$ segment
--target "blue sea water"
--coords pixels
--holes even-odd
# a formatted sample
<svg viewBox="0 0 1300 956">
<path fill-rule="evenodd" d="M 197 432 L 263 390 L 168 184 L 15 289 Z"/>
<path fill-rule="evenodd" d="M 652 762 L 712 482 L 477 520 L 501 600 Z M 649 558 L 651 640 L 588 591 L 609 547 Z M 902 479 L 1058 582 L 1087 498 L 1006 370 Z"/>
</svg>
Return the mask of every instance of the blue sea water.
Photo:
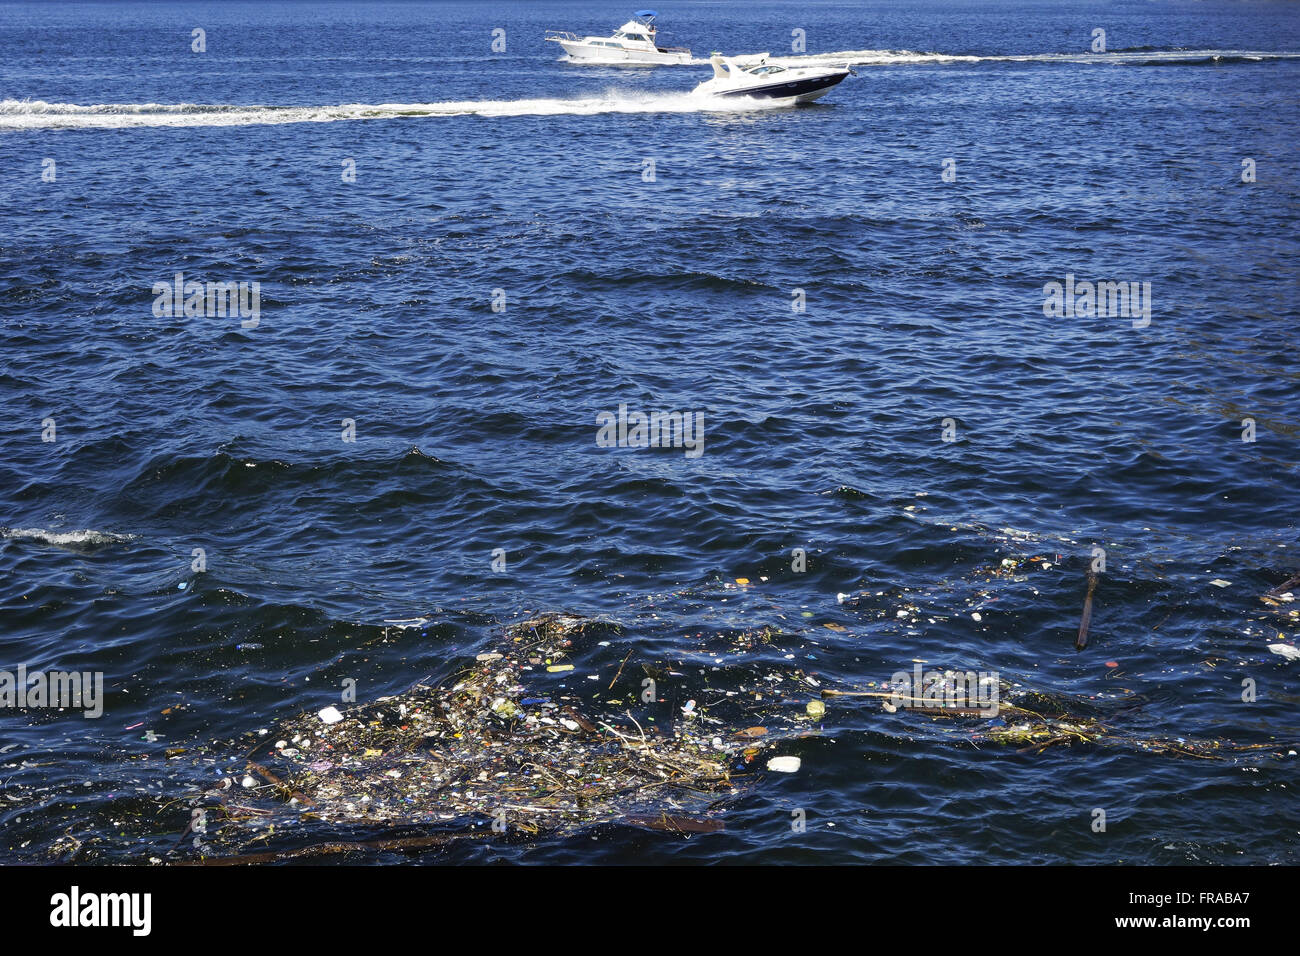
<svg viewBox="0 0 1300 956">
<path fill-rule="evenodd" d="M 912 663 L 990 671 L 1103 719 L 1109 741 L 1031 748 L 980 743 L 981 722 L 882 711 L 872 698 L 839 698 L 784 751 L 803 758 L 798 774 L 754 773 L 715 833 L 685 837 L 626 827 L 428 852 L 419 861 L 1297 863 L 1298 662 L 1269 647 L 1297 644 L 1297 603 L 1260 597 L 1299 571 L 1300 379 L 1296 366 L 1300 6 L 1273 2 L 659 3 L 662 42 L 690 46 L 699 62 L 654 70 L 570 65 L 541 37 L 547 28 L 608 33 L 632 11 L 611 3 L 270 2 L 0 3 L 0 666 L 104 672 L 104 714 L 11 709 L 0 724 L 0 854 L 8 861 L 169 859 L 190 817 L 185 800 L 242 765 L 244 735 L 338 701 L 341 681 L 355 679 L 361 702 L 455 673 L 527 615 L 560 610 L 617 623 L 611 646 L 576 647 L 571 691 L 597 698 L 623 660 L 689 662 L 653 718 L 670 726 L 684 701 L 774 673 L 842 690 L 873 690 Z M 814 106 L 764 109 L 692 98 L 712 50 L 852 65 L 856 73 Z M 702 449 L 601 447 L 597 418 L 620 410 L 701 415 Z M 155 283 L 258 282 L 258 319 L 157 314 Z M 1148 316 L 1046 314 L 1044 287 L 1072 280 L 1149 283 Z M 1073 648 L 1096 548 L 1104 551 L 1086 650 Z M 1151 740 L 1230 743 L 1207 756 L 1162 752 Z"/>
</svg>

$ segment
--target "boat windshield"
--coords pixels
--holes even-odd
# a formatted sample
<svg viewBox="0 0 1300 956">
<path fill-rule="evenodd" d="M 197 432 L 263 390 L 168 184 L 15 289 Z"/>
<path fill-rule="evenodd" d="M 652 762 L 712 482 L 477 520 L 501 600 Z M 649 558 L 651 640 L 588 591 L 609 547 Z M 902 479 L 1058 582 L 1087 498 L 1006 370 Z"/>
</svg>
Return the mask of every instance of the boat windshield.
<svg viewBox="0 0 1300 956">
<path fill-rule="evenodd" d="M 754 75 L 762 75 L 773 74 L 786 71 L 784 67 L 776 65 L 760 65 L 747 70 Z"/>
</svg>

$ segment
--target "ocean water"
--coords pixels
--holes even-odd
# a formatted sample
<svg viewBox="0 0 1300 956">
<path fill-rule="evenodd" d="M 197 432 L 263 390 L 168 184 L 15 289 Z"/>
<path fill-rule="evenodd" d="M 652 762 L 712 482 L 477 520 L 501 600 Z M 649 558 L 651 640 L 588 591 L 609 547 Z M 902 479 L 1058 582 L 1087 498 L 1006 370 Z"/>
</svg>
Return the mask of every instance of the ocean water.
<svg viewBox="0 0 1300 956">
<path fill-rule="evenodd" d="M 350 679 L 361 702 L 455 674 L 527 616 L 557 610 L 608 621 L 607 644 L 576 645 L 566 691 L 596 714 L 623 659 L 622 696 L 636 694 L 640 663 L 675 661 L 678 674 L 640 714 L 669 729 L 687 700 L 752 689 L 773 674 L 808 687 L 775 703 L 799 714 L 820 688 L 874 692 L 914 663 L 990 672 L 1102 721 L 1106 739 L 1036 747 L 980 743 L 985 722 L 882 710 L 875 698 L 838 698 L 779 752 L 802 757 L 799 773 L 744 772 L 744 791 L 715 809 L 726 830 L 686 837 L 623 826 L 431 851 L 404 862 L 1297 863 L 1299 698 L 1296 602 L 1260 597 L 1300 571 L 1300 376 L 1297 372 L 1300 8 L 1290 3 L 659 3 L 662 42 L 692 47 L 697 63 L 654 70 L 561 63 L 545 29 L 607 33 L 632 11 L 610 3 L 271 3 L 0 3 L 0 670 L 103 672 L 103 713 L 9 708 L 0 725 L 0 855 L 7 861 L 143 862 L 177 857 L 196 793 L 241 770 L 250 734 L 333 702 Z M 693 98 L 712 50 L 854 66 L 855 74 L 816 104 L 790 110 Z M 695 447 L 603 447 L 597 421 L 620 410 L 694 414 Z M 157 304 L 178 272 L 191 281 L 259 284 L 244 316 L 171 314 Z M 1136 282 L 1143 306 L 1130 315 L 1044 308 L 1050 282 Z M 1098 570 L 1087 649 L 1074 649 L 1090 569 Z M 307 819 L 281 845 L 308 845 L 324 831 Z"/>
</svg>

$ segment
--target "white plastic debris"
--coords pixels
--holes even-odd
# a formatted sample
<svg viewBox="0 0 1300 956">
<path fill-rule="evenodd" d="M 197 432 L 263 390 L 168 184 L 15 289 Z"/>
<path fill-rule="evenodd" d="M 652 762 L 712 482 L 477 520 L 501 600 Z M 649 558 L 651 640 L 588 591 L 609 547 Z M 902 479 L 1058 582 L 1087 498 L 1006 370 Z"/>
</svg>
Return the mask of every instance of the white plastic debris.
<svg viewBox="0 0 1300 956">
<path fill-rule="evenodd" d="M 331 724 L 339 722 L 343 720 L 343 716 L 341 712 L 333 706 L 328 706 L 318 712 L 318 717 L 327 724 Z"/>
<path fill-rule="evenodd" d="M 767 763 L 767 769 L 771 771 L 786 773 L 795 773 L 801 768 L 801 759 L 796 756 L 780 756 L 771 758 Z"/>
<path fill-rule="evenodd" d="M 982 622 L 982 615 L 978 612 L 972 612 L 971 617 L 976 622 Z"/>
<path fill-rule="evenodd" d="M 1283 657 L 1289 660 L 1296 660 L 1300 659 L 1300 649 L 1292 645 L 1279 643 L 1268 645 L 1268 650 L 1275 654 Z"/>
</svg>

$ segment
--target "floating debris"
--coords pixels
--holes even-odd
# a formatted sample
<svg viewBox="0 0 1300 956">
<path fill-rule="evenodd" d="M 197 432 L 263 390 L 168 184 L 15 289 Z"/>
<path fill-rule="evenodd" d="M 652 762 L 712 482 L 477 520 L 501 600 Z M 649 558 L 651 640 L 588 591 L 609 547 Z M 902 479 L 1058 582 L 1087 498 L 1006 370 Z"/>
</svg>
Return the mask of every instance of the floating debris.
<svg viewBox="0 0 1300 956">
<path fill-rule="evenodd" d="M 1075 644 L 1076 650 L 1083 650 L 1087 645 L 1088 636 L 1093 606 L 1094 593 L 1098 582 L 1098 575 L 1090 570 L 1087 576 L 1087 591 Z"/>
<path fill-rule="evenodd" d="M 1021 753 L 1038 753 L 1052 745 L 1083 744 L 1220 760 L 1251 752 L 1278 751 L 1280 742 L 1242 744 L 1226 739 L 1196 739 L 1180 737 L 1147 737 L 1117 728 L 1118 718 L 1141 708 L 1142 700 L 1130 698 L 1106 704 L 1098 700 L 1036 691 L 998 680 L 998 695 L 987 708 L 964 702 L 937 701 L 929 696 L 918 697 L 900 696 L 899 690 L 871 691 L 822 690 L 822 697 L 880 699 L 883 711 L 904 717 L 910 712 L 930 718 L 942 731 L 961 736 L 975 745 L 986 743 L 1019 746 Z M 1291 649 L 1300 657 L 1300 649 L 1282 645 Z"/>
<path fill-rule="evenodd" d="M 627 707 L 602 713 L 582 712 L 595 704 L 553 691 L 547 696 L 527 686 L 533 661 L 562 658 L 591 620 L 548 614 L 507 628 L 502 652 L 478 655 L 473 665 L 438 686 L 419 684 L 403 693 L 340 712 L 334 707 L 293 719 L 275 729 L 276 746 L 265 747 L 265 764 L 250 760 L 239 805 L 210 790 L 221 806 L 221 826 L 213 827 L 208 842 L 234 851 L 309 820 L 330 827 L 437 827 L 445 836 L 488 826 L 493 834 L 555 832 L 614 822 L 684 833 L 721 830 L 720 808 L 741 791 L 734 773 L 746 771 L 760 750 L 756 737 L 771 739 L 771 726 L 784 726 L 783 737 L 807 731 L 788 705 L 765 726 L 725 731 L 709 705 L 691 700 L 672 729 L 641 723 Z M 798 770 L 799 757 L 778 757 L 767 765 L 781 772 Z M 320 852 L 344 852 L 339 846 L 369 847 L 372 841 L 332 843 Z M 550 664 L 547 672 L 568 671 L 573 665 Z M 254 796 L 275 802 L 257 805 Z"/>
<path fill-rule="evenodd" d="M 1266 592 L 1266 597 L 1279 598 L 1286 600 L 1294 600 L 1294 595 L 1287 590 L 1293 586 L 1300 585 L 1300 573 L 1289 578 L 1285 581 Z"/>
</svg>

